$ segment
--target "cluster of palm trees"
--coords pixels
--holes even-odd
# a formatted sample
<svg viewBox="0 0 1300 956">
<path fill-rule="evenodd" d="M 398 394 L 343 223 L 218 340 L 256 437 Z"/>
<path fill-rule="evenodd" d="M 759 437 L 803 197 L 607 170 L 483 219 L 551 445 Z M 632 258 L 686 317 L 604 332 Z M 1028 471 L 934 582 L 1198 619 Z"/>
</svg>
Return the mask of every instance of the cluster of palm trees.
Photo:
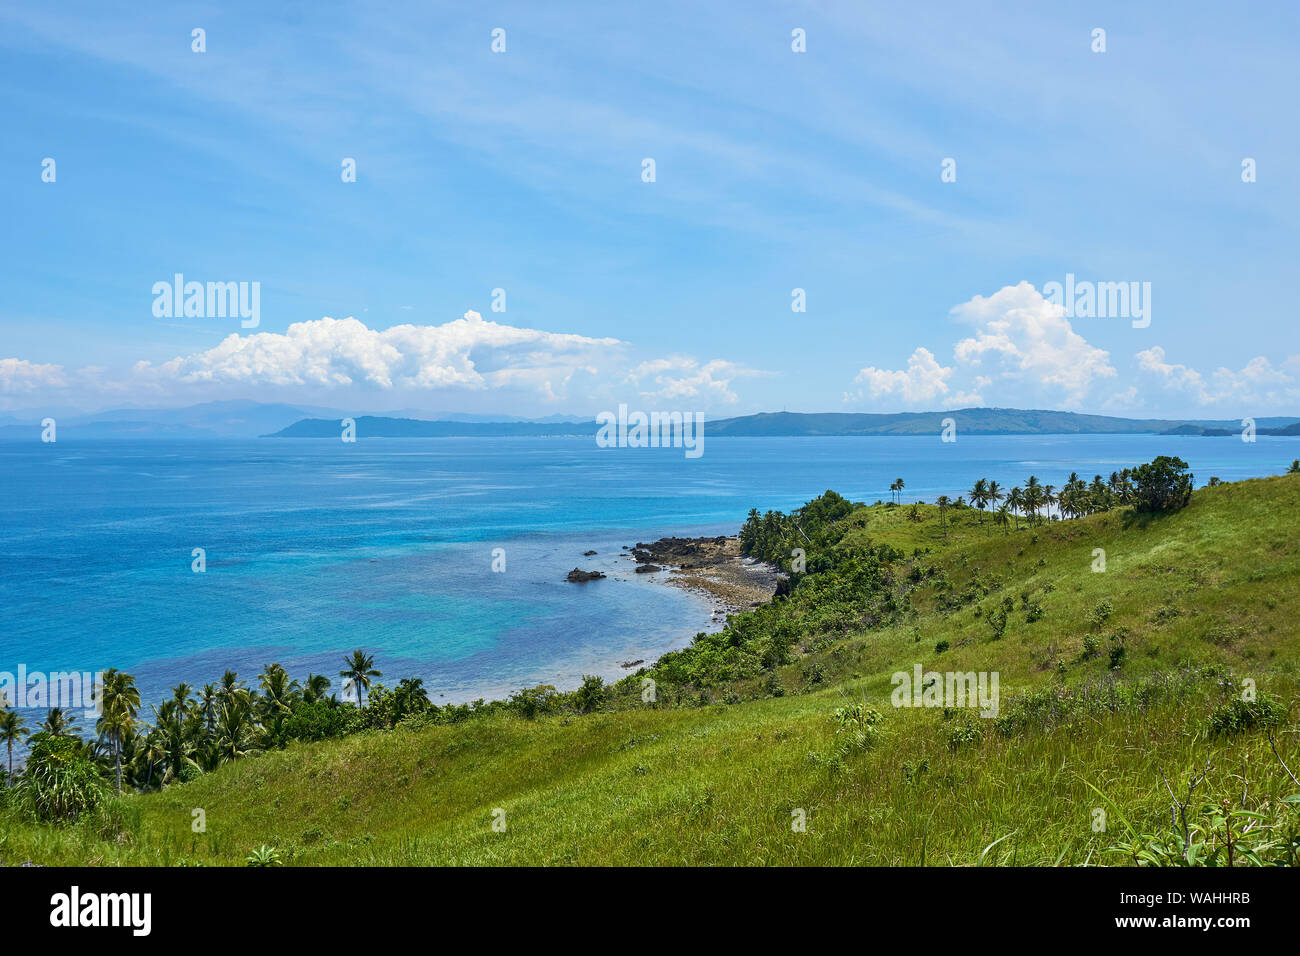
<svg viewBox="0 0 1300 956">
<path fill-rule="evenodd" d="M 31 745 L 48 736 L 77 739 L 84 754 L 115 779 L 118 791 L 125 785 L 147 789 L 214 769 L 218 765 L 285 744 L 294 735 L 290 720 L 312 704 L 335 710 L 354 710 L 328 694 L 331 682 L 325 675 L 310 674 L 302 684 L 291 678 L 283 666 L 274 662 L 263 669 L 256 689 L 250 689 L 229 669 L 220 680 L 197 691 L 187 682 L 173 688 L 171 697 L 152 707 L 153 722 L 140 721 L 141 698 L 133 676 L 113 668 L 103 673 L 93 739 L 82 739 L 75 714 L 58 707 L 49 710 L 46 718 L 31 735 L 23 715 L 0 704 L 0 739 L 8 750 L 8 784 L 13 785 L 13 748 L 24 739 Z M 343 660 L 344 697 L 356 697 L 356 714 L 387 724 L 431 706 L 421 678 L 404 678 L 392 692 L 373 682 L 383 674 L 374 666 L 374 657 L 358 649 Z"/>
<path fill-rule="evenodd" d="M 901 493 L 905 486 L 903 478 L 897 478 L 890 484 L 889 489 L 891 493 L 891 501 L 897 500 L 901 504 Z"/>
<path fill-rule="evenodd" d="M 1111 474 L 1108 480 L 1097 474 L 1091 482 L 1084 481 L 1077 473 L 1071 473 L 1065 485 L 1058 490 L 1054 485 L 1041 483 L 1036 476 L 1030 474 L 1023 487 L 1017 486 L 1007 490 L 995 480 L 981 478 L 976 481 L 969 493 L 969 503 L 980 510 L 980 524 L 984 522 L 984 512 L 991 507 L 993 521 L 1005 528 L 1014 522 L 1017 528 L 1022 517 L 1033 525 L 1052 519 L 1054 507 L 1059 518 L 1076 518 L 1134 502 L 1135 492 L 1131 470 L 1126 468 Z M 964 507 L 967 501 L 960 496 L 955 503 L 946 494 L 936 500 L 946 532 L 946 511 L 951 506 Z M 901 479 L 894 483 L 901 489 Z"/>
</svg>

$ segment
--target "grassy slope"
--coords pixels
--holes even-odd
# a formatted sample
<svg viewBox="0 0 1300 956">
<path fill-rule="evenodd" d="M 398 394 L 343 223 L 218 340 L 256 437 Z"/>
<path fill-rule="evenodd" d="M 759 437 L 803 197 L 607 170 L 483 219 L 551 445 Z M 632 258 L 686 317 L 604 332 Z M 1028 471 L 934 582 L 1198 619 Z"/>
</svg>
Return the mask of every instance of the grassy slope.
<svg viewBox="0 0 1300 956">
<path fill-rule="evenodd" d="M 500 716 L 420 730 L 370 734 L 250 758 L 186 785 L 127 799 L 128 838 L 106 841 L 80 828 L 40 829 L 0 818 L 0 860 L 108 864 L 239 863 L 257 844 L 275 844 L 292 864 L 552 863 L 967 864 L 1005 835 L 985 862 L 1082 863 L 1124 835 L 1113 815 L 1109 834 L 1092 833 L 1092 808 L 1105 805 L 1086 783 L 1098 785 L 1132 822 L 1153 831 L 1168 826 L 1169 802 L 1159 772 L 1175 786 L 1210 757 L 1214 770 L 1197 795 L 1240 800 L 1245 779 L 1249 807 L 1295 791 L 1258 732 L 1211 740 L 1201 731 L 1214 691 L 1137 712 L 1099 715 L 1071 726 L 1005 738 L 995 733 L 954 752 L 940 711 L 889 707 L 890 673 L 920 663 L 933 670 L 999 670 L 1003 703 L 1018 689 L 1096 681 L 1109 673 L 1108 658 L 1080 659 L 1089 612 L 1104 598 L 1115 608 L 1104 629 L 1128 628 L 1126 676 L 1174 670 L 1181 661 L 1221 662 L 1292 704 L 1297 693 L 1300 476 L 1285 476 L 1199 490 L 1187 510 L 1144 524 L 1121 512 L 1010 533 L 980 523 L 973 512 L 952 512 L 946 539 L 932 505 L 918 525 L 902 509 L 866 508 L 853 513 L 851 538 L 935 550 L 925 560 L 943 567 L 954 590 L 964 590 L 973 570 L 999 578 L 1004 588 L 952 613 L 942 612 L 933 586 L 915 591 L 916 622 L 827 641 L 781 672 L 788 695 L 699 708 L 654 709 L 532 721 Z M 863 695 L 885 715 L 883 741 L 830 767 L 809 760 L 834 748 L 833 709 Z M 1007 594 L 1017 605 L 1001 640 L 975 612 Z M 1300 773 L 1295 707 L 1278 739 L 1292 768 Z M 1020 608 L 1022 590 L 1045 607 L 1043 619 L 1029 624 Z M 825 685 L 805 687 L 813 655 L 829 676 Z M 191 833 L 192 809 L 206 811 L 207 834 Z M 807 812 L 807 833 L 791 832 L 793 809 Z M 1097 547 L 1106 549 L 1107 572 L 1090 571 Z M 491 829 L 493 808 L 506 811 L 506 832 Z"/>
</svg>

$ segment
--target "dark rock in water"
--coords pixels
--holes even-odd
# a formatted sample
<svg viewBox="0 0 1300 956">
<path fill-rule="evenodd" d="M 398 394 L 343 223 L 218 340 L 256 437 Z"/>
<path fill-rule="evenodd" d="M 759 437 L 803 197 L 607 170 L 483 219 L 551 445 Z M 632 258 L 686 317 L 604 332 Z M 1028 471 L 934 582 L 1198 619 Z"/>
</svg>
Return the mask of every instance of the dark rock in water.
<svg viewBox="0 0 1300 956">
<path fill-rule="evenodd" d="M 597 554 L 598 552 L 594 550 L 589 550 L 584 552 L 584 556 L 592 556 Z"/>
<path fill-rule="evenodd" d="M 566 575 L 566 581 L 580 583 L 607 577 L 604 573 L 597 571 L 585 571 L 578 568 L 575 568 Z"/>
<path fill-rule="evenodd" d="M 621 662 L 620 666 L 626 670 L 644 663 L 644 659 L 637 659 L 639 660 Z"/>
<path fill-rule="evenodd" d="M 635 567 L 635 572 L 639 574 L 642 573 L 649 573 L 658 572 L 662 570 L 660 566 L 653 564 L 642 564 Z"/>
<path fill-rule="evenodd" d="M 636 563 L 655 563 L 667 564 L 687 569 L 697 569 L 725 562 L 727 558 L 726 549 L 732 541 L 725 536 L 690 538 L 667 537 L 652 543 L 639 542 L 630 549 Z"/>
</svg>

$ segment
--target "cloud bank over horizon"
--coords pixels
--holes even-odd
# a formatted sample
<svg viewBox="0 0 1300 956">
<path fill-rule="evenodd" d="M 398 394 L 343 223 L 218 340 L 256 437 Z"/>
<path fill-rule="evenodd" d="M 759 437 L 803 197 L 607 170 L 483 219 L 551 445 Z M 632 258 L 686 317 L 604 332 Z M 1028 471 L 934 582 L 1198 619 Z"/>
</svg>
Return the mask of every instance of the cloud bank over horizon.
<svg viewBox="0 0 1300 956">
<path fill-rule="evenodd" d="M 159 363 L 139 360 L 117 378 L 107 377 L 102 366 L 77 369 L 13 357 L 0 359 L 0 408 L 11 410 L 47 403 L 61 405 L 185 403 L 234 398 L 310 403 L 322 400 L 388 406 L 399 400 L 448 400 L 472 394 L 497 396 L 502 413 L 536 412 L 539 400 L 547 412 L 587 410 L 595 403 L 633 400 L 676 402 L 704 410 L 736 403 L 733 380 L 768 374 L 737 362 L 680 355 L 635 361 L 630 344 L 619 339 L 523 328 L 488 320 L 472 309 L 461 318 L 438 325 L 400 324 L 380 331 L 353 317 L 294 322 L 283 332 L 230 333 L 217 346 Z"/>
<path fill-rule="evenodd" d="M 879 404 L 881 399 L 893 399 L 900 410 L 931 408 L 937 400 L 952 407 L 988 404 L 1009 407 L 1045 407 L 1071 411 L 1098 410 L 1121 414 L 1150 411 L 1153 399 L 1174 393 L 1196 411 L 1218 411 L 1226 415 L 1296 411 L 1300 401 L 1300 354 L 1292 355 L 1277 369 L 1263 355 L 1252 358 L 1240 372 L 1220 367 L 1208 376 L 1186 366 L 1166 363 L 1164 348 L 1158 345 L 1136 352 L 1128 386 L 1118 385 L 1121 375 L 1108 351 L 1089 343 L 1072 325 L 1064 305 L 1049 300 L 1029 282 L 1023 281 L 987 296 L 977 295 L 951 309 L 951 318 L 976 330 L 952 344 L 952 364 L 944 366 L 927 346 L 917 346 L 903 370 L 864 366 L 855 378 L 858 389 L 844 392 L 845 405 Z"/>
<path fill-rule="evenodd" d="M 702 359 L 682 353 L 646 358 L 643 347 L 621 339 L 520 327 L 488 320 L 472 309 L 459 318 L 438 325 L 401 324 L 378 330 L 353 317 L 295 322 L 283 332 L 232 332 L 213 347 L 157 363 L 141 360 L 115 374 L 102 366 L 68 367 L 16 357 L 0 358 L 0 410 L 30 409 L 41 405 L 78 406 L 186 404 L 233 398 L 306 404 L 334 402 L 374 410 L 402 403 L 455 405 L 469 400 L 474 409 L 512 415 L 589 412 L 628 401 L 730 415 L 769 410 L 745 388 L 749 383 L 782 375 L 721 357 Z M 1173 397 L 1196 413 L 1224 415 L 1292 413 L 1300 406 L 1300 353 L 1276 366 L 1260 355 L 1236 371 L 1223 367 L 1206 372 L 1170 360 L 1161 344 L 1135 351 L 1128 375 L 1121 374 L 1109 351 L 1092 344 L 1074 327 L 1065 310 L 1025 280 L 953 306 L 948 318 L 970 333 L 954 338 L 945 361 L 927 345 L 917 345 L 902 368 L 863 366 L 843 395 L 846 409 L 868 411 L 928 410 L 986 405 L 1153 415 L 1151 398 Z"/>
</svg>

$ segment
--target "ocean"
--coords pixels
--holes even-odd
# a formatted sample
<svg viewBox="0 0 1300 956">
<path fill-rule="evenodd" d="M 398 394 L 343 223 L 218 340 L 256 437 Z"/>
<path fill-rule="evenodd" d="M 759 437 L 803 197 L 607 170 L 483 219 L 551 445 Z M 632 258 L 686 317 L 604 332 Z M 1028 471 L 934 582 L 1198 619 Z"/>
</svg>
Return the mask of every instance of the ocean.
<svg viewBox="0 0 1300 956">
<path fill-rule="evenodd" d="M 540 682 L 571 689 L 586 672 L 617 679 L 624 661 L 651 660 L 715 626 L 707 599 L 633 574 L 622 547 L 666 535 L 734 533 L 750 508 L 790 510 L 829 488 L 866 503 L 888 498 L 891 481 L 904 478 L 903 502 L 963 494 L 979 476 L 1019 485 L 1031 473 L 1059 488 L 1072 470 L 1088 479 L 1168 453 L 1189 461 L 1200 486 L 1213 474 L 1227 481 L 1280 473 L 1300 454 L 1300 439 L 1262 436 L 1251 445 L 1237 439 L 1138 435 L 1081 436 L 965 436 L 945 445 L 937 437 L 707 438 L 703 457 L 688 460 L 681 449 L 598 448 L 591 438 L 372 439 L 349 444 L 335 440 L 123 441 L 0 442 L 0 672 L 123 669 L 135 673 L 145 702 L 157 702 L 180 680 L 201 687 L 230 667 L 253 686 L 264 665 L 278 660 L 297 678 L 324 672 L 340 690 L 343 656 L 356 647 L 373 653 L 389 687 L 402 677 L 421 676 L 436 703 L 497 697 Z M 603 570 L 609 578 L 581 585 L 564 581 L 572 567 Z M 196 574 L 194 549 L 203 549 L 206 569 Z"/>
</svg>

